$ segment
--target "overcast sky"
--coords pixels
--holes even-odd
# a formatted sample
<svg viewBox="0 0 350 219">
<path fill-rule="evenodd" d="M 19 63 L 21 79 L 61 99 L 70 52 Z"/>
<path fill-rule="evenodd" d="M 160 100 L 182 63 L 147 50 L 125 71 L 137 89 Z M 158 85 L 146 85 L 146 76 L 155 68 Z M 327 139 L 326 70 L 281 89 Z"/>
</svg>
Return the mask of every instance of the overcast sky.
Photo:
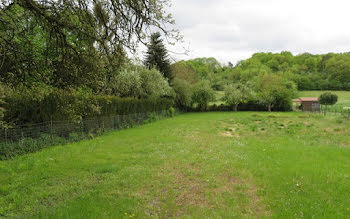
<svg viewBox="0 0 350 219">
<path fill-rule="evenodd" d="M 287 50 L 297 54 L 307 52 L 314 53 L 343 52 L 350 51 L 350 0 L 344 0 L 172 0 L 172 5 L 170 9 L 184 38 L 185 44 L 176 46 L 170 50 L 181 51 L 181 46 L 189 47 L 189 56 L 170 54 L 177 60 L 201 57 L 214 57 L 224 64 L 230 61 L 234 63 L 240 60 L 248 58 L 255 52 L 279 52 Z"/>
</svg>

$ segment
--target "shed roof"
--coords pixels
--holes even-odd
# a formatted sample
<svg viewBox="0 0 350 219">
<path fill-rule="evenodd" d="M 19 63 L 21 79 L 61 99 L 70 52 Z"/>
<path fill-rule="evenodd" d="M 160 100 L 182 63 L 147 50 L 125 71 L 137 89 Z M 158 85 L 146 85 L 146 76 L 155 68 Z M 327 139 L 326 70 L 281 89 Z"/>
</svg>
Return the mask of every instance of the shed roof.
<svg viewBox="0 0 350 219">
<path fill-rule="evenodd" d="M 298 99 L 293 99 L 292 101 L 297 103 L 304 102 L 318 102 L 318 98 L 316 97 L 302 97 Z"/>
<path fill-rule="evenodd" d="M 318 98 L 316 97 L 303 97 L 298 99 L 302 100 L 300 101 L 303 102 L 318 102 Z"/>
</svg>

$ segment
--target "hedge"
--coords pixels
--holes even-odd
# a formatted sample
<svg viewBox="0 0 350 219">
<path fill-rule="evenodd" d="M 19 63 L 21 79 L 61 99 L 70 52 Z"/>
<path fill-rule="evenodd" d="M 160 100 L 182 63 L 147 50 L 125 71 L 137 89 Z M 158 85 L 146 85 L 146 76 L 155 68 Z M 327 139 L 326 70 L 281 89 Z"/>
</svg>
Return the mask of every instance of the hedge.
<svg viewBox="0 0 350 219">
<path fill-rule="evenodd" d="M 4 119 L 6 122 L 18 125 L 22 124 L 46 122 L 51 120 L 56 121 L 75 120 L 79 120 L 87 118 L 95 118 L 101 116 L 123 115 L 136 113 L 160 111 L 168 109 L 174 105 L 174 100 L 171 98 L 150 98 L 146 99 L 130 98 L 121 98 L 113 96 L 101 95 L 95 95 L 90 92 L 82 90 L 64 90 L 52 88 L 39 88 L 30 89 L 26 88 L 22 88 L 7 92 L 5 99 L 5 114 Z"/>
</svg>

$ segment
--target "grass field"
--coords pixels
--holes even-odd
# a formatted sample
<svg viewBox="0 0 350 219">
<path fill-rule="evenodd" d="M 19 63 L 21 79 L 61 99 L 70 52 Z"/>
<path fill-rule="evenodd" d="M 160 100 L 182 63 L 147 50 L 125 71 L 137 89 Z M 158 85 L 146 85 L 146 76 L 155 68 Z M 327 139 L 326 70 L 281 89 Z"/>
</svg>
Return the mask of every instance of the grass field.
<svg viewBox="0 0 350 219">
<path fill-rule="evenodd" d="M 332 117 L 323 117 L 319 115 L 295 113 L 207 113 L 187 114 L 126 130 L 110 133 L 92 140 L 45 149 L 40 152 L 0 162 L 0 216 L 6 217 L 79 218 L 157 218 L 178 217 L 213 218 L 228 217 L 321 218 L 345 218 L 350 216 L 350 138 L 350 122 Z"/>
</svg>

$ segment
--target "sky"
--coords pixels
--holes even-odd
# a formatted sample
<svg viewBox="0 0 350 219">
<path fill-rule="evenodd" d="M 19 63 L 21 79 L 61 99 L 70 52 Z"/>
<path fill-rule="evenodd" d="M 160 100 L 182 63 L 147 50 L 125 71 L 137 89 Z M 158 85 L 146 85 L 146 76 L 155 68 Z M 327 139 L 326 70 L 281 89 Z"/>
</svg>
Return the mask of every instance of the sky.
<svg viewBox="0 0 350 219">
<path fill-rule="evenodd" d="M 176 22 L 176 26 L 184 38 L 184 43 L 178 43 L 173 47 L 168 45 L 169 50 L 182 53 L 185 47 L 189 49 L 188 55 L 178 55 L 174 53 L 169 54 L 175 61 L 184 60 L 200 57 L 214 57 L 223 64 L 230 62 L 235 63 L 240 60 L 246 59 L 256 52 L 272 52 L 291 51 L 294 55 L 306 52 L 317 54 L 332 52 L 350 52 L 350 30 L 349 26 L 350 16 L 349 10 L 350 6 L 350 0 L 172 0 L 172 6 L 169 10 Z"/>
</svg>

